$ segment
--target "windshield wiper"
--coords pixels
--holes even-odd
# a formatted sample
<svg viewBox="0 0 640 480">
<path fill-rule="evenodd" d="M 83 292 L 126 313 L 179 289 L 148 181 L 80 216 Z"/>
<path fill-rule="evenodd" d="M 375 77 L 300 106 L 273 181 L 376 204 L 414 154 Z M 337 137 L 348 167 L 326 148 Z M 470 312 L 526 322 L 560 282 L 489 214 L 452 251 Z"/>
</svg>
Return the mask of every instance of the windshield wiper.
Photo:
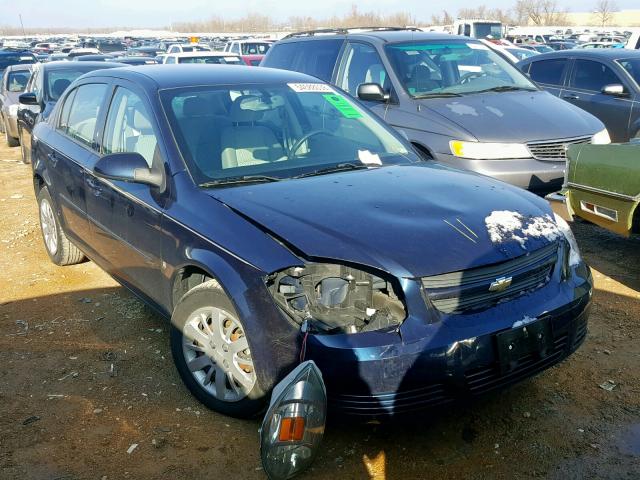
<svg viewBox="0 0 640 480">
<path fill-rule="evenodd" d="M 439 98 L 440 97 L 446 98 L 447 97 L 459 97 L 464 96 L 460 93 L 448 92 L 435 92 L 433 93 L 427 93 L 413 96 L 414 99 Z"/>
<path fill-rule="evenodd" d="M 340 163 L 332 166 L 319 169 L 309 172 L 298 175 L 292 178 L 302 178 L 306 177 L 322 175 L 337 172 L 354 170 L 365 169 L 369 168 L 369 166 L 365 164 L 359 163 Z"/>
<path fill-rule="evenodd" d="M 261 175 L 244 175 L 242 176 L 225 178 L 206 182 L 202 183 L 197 186 L 204 188 L 233 184 L 250 183 L 276 182 L 282 180 L 281 178 L 269 176 Z"/>
<path fill-rule="evenodd" d="M 495 92 L 518 91 L 536 91 L 536 89 L 531 88 L 521 87 L 510 85 L 504 85 L 476 91 L 472 93 Z"/>
</svg>

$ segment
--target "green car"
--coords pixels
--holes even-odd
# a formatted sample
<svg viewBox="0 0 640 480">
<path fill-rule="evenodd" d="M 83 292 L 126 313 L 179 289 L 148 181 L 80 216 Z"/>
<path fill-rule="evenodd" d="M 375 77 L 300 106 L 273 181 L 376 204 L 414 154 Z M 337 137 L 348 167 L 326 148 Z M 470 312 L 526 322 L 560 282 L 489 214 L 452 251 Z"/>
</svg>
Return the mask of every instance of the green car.
<svg viewBox="0 0 640 480">
<path fill-rule="evenodd" d="M 633 233 L 640 233 L 640 211 L 637 207 L 640 202 L 640 141 L 635 140 L 630 143 L 621 144 L 599 145 L 584 144 L 569 146 L 567 153 L 567 165 L 563 191 L 546 196 L 555 212 L 567 220 L 572 220 L 573 216 L 578 216 L 618 234 L 628 236 Z"/>
</svg>

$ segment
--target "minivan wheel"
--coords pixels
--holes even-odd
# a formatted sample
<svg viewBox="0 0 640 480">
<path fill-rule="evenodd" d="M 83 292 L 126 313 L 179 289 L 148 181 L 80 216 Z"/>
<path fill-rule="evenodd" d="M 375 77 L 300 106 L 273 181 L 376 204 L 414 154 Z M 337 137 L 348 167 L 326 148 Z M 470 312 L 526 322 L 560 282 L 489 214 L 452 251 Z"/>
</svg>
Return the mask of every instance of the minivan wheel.
<svg viewBox="0 0 640 480">
<path fill-rule="evenodd" d="M 247 333 L 231 302 L 216 280 L 210 280 L 195 287 L 185 294 L 176 306 L 172 318 L 171 335 L 171 346 L 173 358 L 182 380 L 195 397 L 209 408 L 229 416 L 240 418 L 252 418 L 264 410 L 266 400 L 264 394 L 258 386 L 254 362 L 248 343 Z"/>
<path fill-rule="evenodd" d="M 67 238 L 59 222 L 54 208 L 53 203 L 47 188 L 43 187 L 38 194 L 39 218 L 45 248 L 52 262 L 60 266 L 76 264 L 82 262 L 85 258 L 83 253 Z"/>
<path fill-rule="evenodd" d="M 19 141 L 21 149 L 21 158 L 23 163 L 28 164 L 30 163 L 30 158 L 28 157 L 28 153 L 23 138 L 22 130 L 19 126 L 18 129 L 19 137 Z"/>
<path fill-rule="evenodd" d="M 5 136 L 5 140 L 8 146 L 11 147 L 15 147 L 19 145 L 19 141 L 18 139 L 13 137 L 9 134 L 7 126 L 5 121 L 3 127 Z"/>
</svg>

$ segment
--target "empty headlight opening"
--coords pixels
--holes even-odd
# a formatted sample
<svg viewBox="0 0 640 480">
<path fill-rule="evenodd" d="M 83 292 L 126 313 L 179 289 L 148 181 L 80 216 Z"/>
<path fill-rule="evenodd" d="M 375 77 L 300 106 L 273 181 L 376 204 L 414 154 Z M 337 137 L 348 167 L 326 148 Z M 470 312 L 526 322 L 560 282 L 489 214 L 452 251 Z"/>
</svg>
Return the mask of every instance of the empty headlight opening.
<svg viewBox="0 0 640 480">
<path fill-rule="evenodd" d="M 395 290 L 392 282 L 372 273 L 344 265 L 332 264 L 310 263 L 303 267 L 294 267 L 269 275 L 266 280 L 267 286 L 277 304 L 297 323 L 302 324 L 306 319 L 312 332 L 329 334 L 346 333 L 355 333 L 380 330 L 392 331 L 397 329 L 406 317 L 406 310 L 403 302 L 396 292 L 401 292 L 398 285 Z"/>
</svg>

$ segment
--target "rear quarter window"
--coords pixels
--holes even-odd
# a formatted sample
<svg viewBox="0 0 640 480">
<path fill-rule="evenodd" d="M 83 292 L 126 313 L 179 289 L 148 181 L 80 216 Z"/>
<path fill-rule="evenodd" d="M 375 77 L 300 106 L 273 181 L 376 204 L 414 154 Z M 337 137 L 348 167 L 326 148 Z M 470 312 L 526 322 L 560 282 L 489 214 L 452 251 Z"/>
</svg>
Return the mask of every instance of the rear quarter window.
<svg viewBox="0 0 640 480">
<path fill-rule="evenodd" d="M 533 80 L 538 83 L 552 85 L 561 86 L 563 81 L 563 76 L 566 65 L 568 61 L 567 59 L 551 59 L 547 60 L 536 61 L 531 63 L 528 72 Z"/>
<path fill-rule="evenodd" d="M 331 80 L 332 74 L 343 42 L 340 38 L 333 40 L 314 40 L 295 42 L 289 42 L 277 44 L 272 47 L 262 64 L 262 66 L 277 68 L 309 74 L 327 82 Z"/>
</svg>

